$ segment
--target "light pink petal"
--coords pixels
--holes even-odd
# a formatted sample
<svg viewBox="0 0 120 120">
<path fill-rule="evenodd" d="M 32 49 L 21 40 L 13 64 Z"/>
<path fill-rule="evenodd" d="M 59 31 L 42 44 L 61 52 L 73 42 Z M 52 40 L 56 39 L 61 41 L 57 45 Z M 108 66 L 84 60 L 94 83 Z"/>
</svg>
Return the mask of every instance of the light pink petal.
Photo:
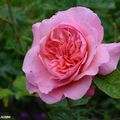
<svg viewBox="0 0 120 120">
<path fill-rule="evenodd" d="M 64 96 L 69 98 L 75 100 L 82 98 L 86 93 L 90 86 L 92 81 L 92 77 L 88 76 L 82 78 L 78 81 L 74 82 L 68 86 L 64 93 Z"/>
<path fill-rule="evenodd" d="M 94 38 L 90 35 L 91 36 L 87 36 L 86 39 L 88 47 L 88 48 L 87 52 L 88 50 L 87 59 L 84 65 L 83 64 L 82 72 L 86 70 L 91 63 L 96 53 L 97 49 L 97 43 Z"/>
<path fill-rule="evenodd" d="M 47 94 L 40 94 L 41 99 L 46 103 L 48 104 L 52 104 L 60 101 L 61 99 L 62 98 L 57 99 L 52 96 L 51 96 Z"/>
<path fill-rule="evenodd" d="M 100 18 L 99 20 L 98 16 L 89 9 L 84 7 L 74 7 L 70 9 L 67 9 L 69 10 L 59 12 L 55 15 L 49 19 L 47 19 L 41 22 L 41 24 L 39 26 L 39 33 L 38 33 L 36 38 L 38 37 L 39 39 L 40 36 L 40 39 L 45 36 L 49 34 L 50 32 L 51 31 L 56 27 L 63 23 L 66 24 L 71 25 L 78 29 L 83 35 L 84 37 L 88 35 L 92 35 L 95 39 L 96 41 L 101 42 L 103 38 L 103 27 L 101 25 Z M 39 43 L 35 42 L 33 43 L 37 44 Z M 38 27 L 35 26 L 35 28 L 38 28 Z M 34 35 L 36 35 L 35 33 Z M 39 34 L 39 37 L 38 36 Z"/>
<path fill-rule="evenodd" d="M 64 88 L 60 87 L 62 88 L 57 88 L 52 91 L 51 92 L 47 94 L 41 93 L 39 93 L 40 96 L 43 101 L 49 104 L 52 104 L 58 102 L 64 98 L 63 95 Z"/>
<path fill-rule="evenodd" d="M 101 45 L 98 46 L 97 49 L 95 57 L 94 57 L 92 62 L 87 69 L 87 70 L 79 74 L 75 79 L 75 80 L 79 80 L 81 78 L 86 75 L 90 75 L 93 76 L 97 74 L 99 69 L 99 65 L 100 67 L 103 63 L 107 63 L 109 60 L 109 54 L 107 49 L 105 48 L 107 47 L 103 47 L 105 46 L 101 44 Z"/>
<path fill-rule="evenodd" d="M 38 91 L 38 87 L 36 86 L 35 86 L 29 82 L 27 81 L 26 85 L 27 87 L 27 91 L 28 89 L 29 93 L 34 93 Z"/>
<path fill-rule="evenodd" d="M 118 62 L 120 59 L 120 43 L 114 43 L 110 44 L 103 44 L 104 47 L 106 47 L 110 55 L 110 59 L 109 62 L 105 63 L 100 66 L 99 73 L 103 75 L 106 75 L 110 73 L 116 69 L 117 67 Z"/>
<path fill-rule="evenodd" d="M 41 62 L 38 55 L 39 51 L 39 46 L 34 46 L 36 47 L 32 47 L 27 53 L 24 60 L 23 67 L 23 71 L 25 72 L 27 79 L 28 82 L 37 87 L 38 87 L 41 92 L 46 93 L 47 93 L 52 90 L 55 84 L 55 82 L 50 78 L 52 78 L 51 76 L 45 68 Z"/>
<path fill-rule="evenodd" d="M 95 37 L 97 35 L 95 34 L 94 33 L 97 33 L 95 31 L 96 28 L 98 36 L 97 37 L 97 39 L 100 43 L 103 39 L 103 35 L 104 35 L 103 31 L 103 27 L 101 26 L 101 22 L 98 16 L 92 11 L 88 8 L 84 7 L 76 7 L 72 8 L 68 10 L 68 15 L 69 13 L 72 17 L 73 15 L 77 22 L 78 21 L 77 23 L 79 24 L 79 21 L 85 21 L 83 22 L 87 24 L 85 25 L 89 25 L 93 27 L 89 29 L 91 30 L 89 32 L 93 33 L 93 36 Z"/>
<path fill-rule="evenodd" d="M 64 86 L 57 88 L 53 90 L 49 93 L 47 94 L 43 94 L 39 93 L 40 96 L 43 101 L 49 104 L 52 104 L 58 102 L 64 98 L 65 97 L 67 97 L 71 99 L 76 100 L 82 98 L 86 93 L 90 86 L 92 81 L 92 77 L 87 76 L 83 78 L 78 81 L 72 82 Z"/>
<path fill-rule="evenodd" d="M 42 23 L 39 22 L 37 23 L 32 25 L 33 38 L 33 42 L 32 46 L 37 45 L 39 44 L 40 38 L 41 40 L 39 29 L 40 31 L 40 24 Z"/>
</svg>

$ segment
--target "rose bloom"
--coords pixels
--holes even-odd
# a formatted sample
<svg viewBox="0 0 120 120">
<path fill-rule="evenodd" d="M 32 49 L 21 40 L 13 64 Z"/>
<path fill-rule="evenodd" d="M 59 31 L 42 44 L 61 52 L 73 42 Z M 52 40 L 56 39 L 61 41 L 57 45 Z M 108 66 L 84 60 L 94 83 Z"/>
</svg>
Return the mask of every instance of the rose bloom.
<svg viewBox="0 0 120 120">
<path fill-rule="evenodd" d="M 49 19 L 44 20 L 35 24 L 32 26 L 33 38 L 33 42 L 32 46 L 26 55 L 24 60 L 23 67 L 23 71 L 25 72 L 27 80 L 27 88 L 30 93 L 38 93 L 41 99 L 47 103 L 51 104 L 60 101 L 66 97 L 75 100 L 82 98 L 84 95 L 88 95 L 93 94 L 93 87 L 91 86 L 93 78 L 96 74 L 106 75 L 110 73 L 116 69 L 118 62 L 120 58 L 120 43 L 105 44 L 101 43 L 103 39 L 104 32 L 100 20 L 97 15 L 87 8 L 83 7 L 74 7 L 65 11 L 61 11 Z"/>
</svg>

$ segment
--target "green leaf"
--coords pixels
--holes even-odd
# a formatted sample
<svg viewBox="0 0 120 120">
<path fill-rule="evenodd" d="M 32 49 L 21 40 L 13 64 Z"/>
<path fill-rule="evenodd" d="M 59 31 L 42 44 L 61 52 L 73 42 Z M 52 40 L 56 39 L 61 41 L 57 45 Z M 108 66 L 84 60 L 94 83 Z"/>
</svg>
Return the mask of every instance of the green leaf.
<svg viewBox="0 0 120 120">
<path fill-rule="evenodd" d="M 120 99 L 120 71 L 118 70 L 116 70 L 110 74 L 106 76 L 96 76 L 94 80 L 94 82 L 99 89 L 100 89 L 108 95 L 114 98 Z"/>
<path fill-rule="evenodd" d="M 84 98 L 83 96 L 83 98 L 79 100 L 76 100 L 72 101 L 74 100 L 69 100 L 70 107 L 71 105 L 73 107 L 83 105 L 87 104 L 90 98 L 90 97 L 85 96 Z"/>
<path fill-rule="evenodd" d="M 48 113 L 48 114 L 50 118 L 50 120 L 75 120 L 73 115 L 69 109 L 62 108 L 59 108 L 55 109 Z"/>
<path fill-rule="evenodd" d="M 14 81 L 13 86 L 16 90 L 15 96 L 17 100 L 18 99 L 24 96 L 28 96 L 29 94 L 26 88 L 26 86 L 25 77 L 21 75 L 22 76 L 18 76 L 16 80 Z"/>
<path fill-rule="evenodd" d="M 13 92 L 11 90 L 4 88 L 5 89 L 0 88 L 0 99 L 6 98 L 7 97 L 13 95 Z"/>
<path fill-rule="evenodd" d="M 23 76 L 18 76 L 16 80 L 14 81 L 13 86 L 18 89 L 22 91 L 26 91 L 26 86 L 25 77 Z"/>
<path fill-rule="evenodd" d="M 67 99 L 65 99 L 57 103 L 50 105 L 48 105 L 46 106 L 50 109 L 62 107 L 68 107 L 68 103 Z"/>
</svg>

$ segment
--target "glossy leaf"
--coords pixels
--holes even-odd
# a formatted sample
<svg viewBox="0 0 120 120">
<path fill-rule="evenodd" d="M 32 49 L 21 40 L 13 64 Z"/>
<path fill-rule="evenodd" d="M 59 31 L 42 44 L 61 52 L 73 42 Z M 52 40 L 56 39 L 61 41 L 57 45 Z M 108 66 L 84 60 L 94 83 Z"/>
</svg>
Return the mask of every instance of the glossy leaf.
<svg viewBox="0 0 120 120">
<path fill-rule="evenodd" d="M 98 88 L 104 92 L 108 95 L 114 98 L 116 98 L 120 99 L 120 71 L 118 70 L 116 70 L 110 74 L 106 76 L 96 76 L 94 80 L 94 82 Z"/>
</svg>

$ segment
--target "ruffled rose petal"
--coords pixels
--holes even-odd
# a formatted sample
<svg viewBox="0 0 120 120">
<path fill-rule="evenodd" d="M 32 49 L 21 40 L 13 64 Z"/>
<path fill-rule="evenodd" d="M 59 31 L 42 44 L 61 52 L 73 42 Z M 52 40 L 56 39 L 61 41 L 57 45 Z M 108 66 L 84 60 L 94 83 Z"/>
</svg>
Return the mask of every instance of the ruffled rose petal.
<svg viewBox="0 0 120 120">
<path fill-rule="evenodd" d="M 62 86 L 53 90 L 49 93 L 47 94 L 43 94 L 39 93 L 40 96 L 43 101 L 49 104 L 56 103 L 54 102 L 59 102 L 61 100 L 65 97 L 67 97 L 71 99 L 76 100 L 82 98 L 86 93 L 90 86 L 92 81 L 92 77 L 88 76 L 87 76 L 83 78 L 78 81 L 74 82 L 72 82 L 64 86 Z"/>
<path fill-rule="evenodd" d="M 66 91 L 64 92 L 64 96 L 69 98 L 75 100 L 82 98 L 86 93 L 90 86 L 92 81 L 92 77 L 88 76 L 81 78 L 80 80 L 72 83 L 73 84 L 68 85 Z"/>
<path fill-rule="evenodd" d="M 101 65 L 99 70 L 99 74 L 104 75 L 106 75 L 110 73 L 116 69 L 117 67 L 118 62 L 120 58 L 120 43 L 114 43 L 110 44 L 103 44 L 103 46 L 107 48 L 108 52 L 109 52 L 110 58 L 109 62 L 105 63 Z"/>
<path fill-rule="evenodd" d="M 37 92 L 39 90 L 37 86 L 35 86 L 29 82 L 28 81 L 26 82 L 27 90 L 30 91 L 28 92 L 32 94 L 33 93 Z"/>
<path fill-rule="evenodd" d="M 97 43 L 94 38 L 90 35 L 91 36 L 87 36 L 86 38 L 88 49 L 87 53 L 88 52 L 86 63 L 83 65 L 82 71 L 85 71 L 91 63 L 96 53 L 97 49 Z"/>
<path fill-rule="evenodd" d="M 40 24 L 36 25 L 33 26 L 34 37 L 37 38 L 39 34 L 39 40 L 43 37 L 49 34 L 54 28 L 58 26 L 62 23 L 63 23 L 74 26 L 76 28 L 84 35 L 84 37 L 88 35 L 92 35 L 96 40 L 96 41 L 101 42 L 103 38 L 103 27 L 101 25 L 100 18 L 99 20 L 98 16 L 89 9 L 84 7 L 74 7 L 68 10 L 59 12 L 55 15 L 49 19 L 47 19 L 41 22 Z M 37 40 L 35 40 L 34 44 L 38 44 L 40 42 Z M 34 34 L 35 33 L 34 31 L 38 29 L 38 25 L 39 27 L 39 29 L 37 32 L 38 34 Z M 37 35 L 37 37 L 35 36 Z M 38 32 L 39 31 L 39 33 Z"/>
<path fill-rule="evenodd" d="M 64 98 L 63 93 L 65 89 L 64 87 L 60 87 L 58 88 L 57 88 L 51 91 L 51 92 L 47 94 L 41 93 L 39 91 L 39 94 L 42 100 L 47 103 L 50 104 L 52 104 L 58 102 Z"/>
<path fill-rule="evenodd" d="M 104 63 L 107 63 L 109 60 L 109 54 L 107 49 L 105 48 L 107 47 L 103 47 L 105 46 L 101 44 L 101 45 L 98 46 L 97 49 L 95 57 L 94 57 L 92 62 L 87 69 L 87 70 L 79 74 L 75 79 L 75 80 L 79 80 L 81 78 L 86 75 L 90 75 L 93 76 L 97 74 L 100 66 Z"/>
<path fill-rule="evenodd" d="M 39 51 L 39 46 L 34 46 L 36 47 L 32 47 L 27 53 L 24 60 L 23 67 L 23 71 L 25 72 L 27 79 L 27 81 L 35 86 L 37 86 L 41 92 L 46 93 L 47 93 L 53 89 L 55 85 L 55 83 L 52 79 L 52 77 L 45 68 L 41 62 L 38 55 Z"/>
<path fill-rule="evenodd" d="M 39 43 L 41 38 L 40 39 L 40 34 L 39 29 L 40 31 L 40 24 L 42 23 L 39 22 L 37 23 L 32 25 L 33 38 L 33 42 L 32 46 L 40 44 Z"/>
</svg>

